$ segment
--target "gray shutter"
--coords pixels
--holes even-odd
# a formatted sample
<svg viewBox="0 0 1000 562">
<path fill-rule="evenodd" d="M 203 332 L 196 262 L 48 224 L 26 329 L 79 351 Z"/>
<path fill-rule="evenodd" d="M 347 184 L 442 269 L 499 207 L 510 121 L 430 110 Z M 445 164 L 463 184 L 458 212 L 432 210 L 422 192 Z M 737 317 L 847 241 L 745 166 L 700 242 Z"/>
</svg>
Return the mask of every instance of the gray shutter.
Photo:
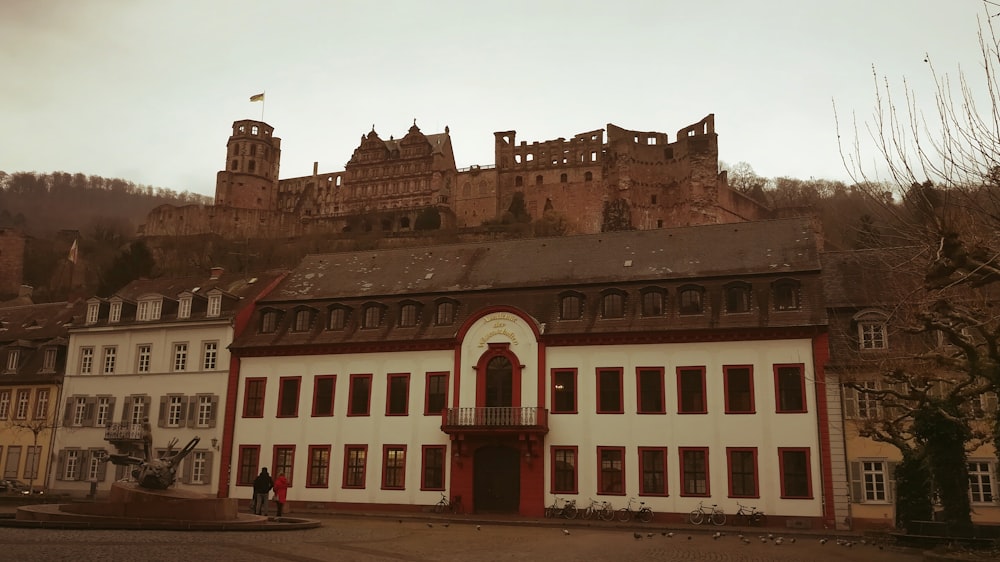
<svg viewBox="0 0 1000 562">
<path fill-rule="evenodd" d="M 98 482 L 105 482 L 106 476 L 108 463 L 105 459 L 105 461 L 99 464 L 97 478 Z M 105 456 L 106 452 L 102 450 L 96 450 L 95 453 L 100 453 Z"/>
<path fill-rule="evenodd" d="M 68 397 L 66 400 L 63 421 L 64 428 L 70 426 L 72 422 L 72 411 L 75 400 L 74 397 Z"/>
<path fill-rule="evenodd" d="M 159 412 L 157 426 L 161 428 L 165 427 L 166 425 L 167 402 L 168 398 L 167 396 L 161 396 L 159 403 Z"/>
<path fill-rule="evenodd" d="M 191 477 L 193 470 L 194 450 L 187 456 L 186 456 L 182 463 L 182 474 L 180 480 L 185 484 L 191 484 Z"/>
<path fill-rule="evenodd" d="M 107 418 L 109 424 L 113 417 L 115 409 L 116 398 L 110 396 L 108 406 L 108 414 Z"/>
<path fill-rule="evenodd" d="M 886 499 L 890 502 L 895 502 L 895 495 L 896 479 L 895 475 L 896 469 L 899 463 L 897 462 L 886 462 Z"/>
<path fill-rule="evenodd" d="M 97 397 L 87 397 L 86 399 L 85 412 L 83 424 L 84 426 L 91 427 L 95 425 L 96 419 L 96 409 Z"/>
<path fill-rule="evenodd" d="M 151 397 L 148 395 L 142 395 L 143 402 L 144 406 L 144 417 L 150 420 L 150 411 Z"/>
<path fill-rule="evenodd" d="M 214 468 L 213 461 L 213 453 L 209 451 L 205 453 L 205 471 L 203 479 L 205 485 L 212 485 L 212 476 Z"/>
<path fill-rule="evenodd" d="M 846 419 L 853 419 L 857 417 L 857 390 L 846 385 L 843 385 L 843 394 L 844 414 Z"/>
<path fill-rule="evenodd" d="M 213 394 L 211 404 L 211 410 L 210 414 L 208 428 L 216 428 L 218 410 L 219 406 L 219 397 Z"/>
<path fill-rule="evenodd" d="M 64 479 L 66 464 L 66 450 L 62 450 L 58 452 L 56 468 L 55 473 L 55 479 L 60 481 Z"/>
<path fill-rule="evenodd" d="M 187 397 L 182 396 L 180 404 L 181 409 L 180 416 L 178 422 L 178 427 L 185 427 L 187 418 L 188 411 L 188 402 Z"/>
<path fill-rule="evenodd" d="M 188 397 L 186 401 L 185 400 L 187 411 L 187 427 L 196 427 L 197 423 L 198 403 L 200 396 L 197 395 Z"/>
<path fill-rule="evenodd" d="M 130 421 L 129 412 L 130 406 L 134 399 L 134 395 L 129 395 L 125 397 L 125 399 L 120 418 L 121 423 L 125 423 Z"/>
<path fill-rule="evenodd" d="M 864 503 L 865 499 L 863 490 L 861 470 L 861 463 L 855 461 L 850 463 L 850 469 L 851 494 L 853 503 Z"/>
<path fill-rule="evenodd" d="M 81 450 L 79 454 L 79 462 L 76 481 L 88 481 L 89 466 L 91 457 L 91 451 L 87 450 Z"/>
</svg>

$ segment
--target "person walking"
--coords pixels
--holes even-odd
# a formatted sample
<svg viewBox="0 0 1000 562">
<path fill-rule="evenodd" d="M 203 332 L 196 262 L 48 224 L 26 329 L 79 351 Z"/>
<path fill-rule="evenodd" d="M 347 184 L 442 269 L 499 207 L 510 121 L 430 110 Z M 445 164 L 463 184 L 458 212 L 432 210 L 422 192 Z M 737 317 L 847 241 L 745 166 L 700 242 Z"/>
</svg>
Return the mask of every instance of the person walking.
<svg viewBox="0 0 1000 562">
<path fill-rule="evenodd" d="M 256 514 L 267 516 L 268 494 L 273 487 L 273 483 L 272 479 L 268 473 L 267 468 L 262 468 L 260 473 L 253 483 Z"/>
<path fill-rule="evenodd" d="M 289 482 L 283 473 L 279 473 L 273 482 L 274 498 L 276 502 L 277 512 L 277 517 L 281 517 L 283 513 L 283 507 L 286 501 L 286 493 L 289 486 Z"/>
</svg>

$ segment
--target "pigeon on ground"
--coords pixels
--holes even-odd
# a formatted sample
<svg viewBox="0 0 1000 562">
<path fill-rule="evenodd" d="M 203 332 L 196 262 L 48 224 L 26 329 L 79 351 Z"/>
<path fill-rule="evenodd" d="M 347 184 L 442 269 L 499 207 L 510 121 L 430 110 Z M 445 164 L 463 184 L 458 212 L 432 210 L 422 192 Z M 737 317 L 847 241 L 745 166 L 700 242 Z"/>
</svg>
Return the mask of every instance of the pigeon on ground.
<svg viewBox="0 0 1000 562">
<path fill-rule="evenodd" d="M 789 542 L 793 544 L 796 542 L 796 539 L 793 537 L 789 539 Z"/>
<path fill-rule="evenodd" d="M 637 532 L 633 532 L 633 535 L 636 540 L 640 540 L 642 539 L 642 535 L 641 534 Z"/>
<path fill-rule="evenodd" d="M 570 531 L 566 529 L 563 529 L 562 532 L 565 535 L 570 535 Z"/>
<path fill-rule="evenodd" d="M 674 535 L 674 533 L 672 532 L 668 532 L 667 534 L 668 538 L 672 538 Z"/>
<path fill-rule="evenodd" d="M 426 524 L 428 528 L 432 528 L 433 526 L 433 524 L 428 522 L 427 524 L 426 522 Z"/>
<path fill-rule="evenodd" d="M 451 524 L 447 522 L 442 524 L 443 527 L 448 528 L 450 525 Z"/>
<path fill-rule="evenodd" d="M 647 534 L 647 538 L 651 538 L 655 535 L 651 532 L 648 532 Z"/>
<path fill-rule="evenodd" d="M 666 531 L 661 531 L 661 535 L 663 536 L 667 536 L 668 534 L 668 532 Z"/>
<path fill-rule="evenodd" d="M 821 545 L 825 545 L 827 541 L 827 539 L 825 538 L 819 540 Z"/>
<path fill-rule="evenodd" d="M 477 531 L 481 531 L 481 525 L 476 525 L 476 529 Z"/>
</svg>

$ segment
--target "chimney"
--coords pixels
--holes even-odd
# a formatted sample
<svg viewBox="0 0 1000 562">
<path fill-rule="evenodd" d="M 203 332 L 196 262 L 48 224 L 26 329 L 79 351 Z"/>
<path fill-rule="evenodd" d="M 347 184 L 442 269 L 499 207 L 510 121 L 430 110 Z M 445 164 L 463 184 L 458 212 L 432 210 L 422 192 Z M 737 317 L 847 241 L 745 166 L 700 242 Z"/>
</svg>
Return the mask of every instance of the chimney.
<svg viewBox="0 0 1000 562">
<path fill-rule="evenodd" d="M 219 279 L 224 273 L 224 267 L 212 267 L 210 271 L 210 279 L 213 280 Z"/>
</svg>

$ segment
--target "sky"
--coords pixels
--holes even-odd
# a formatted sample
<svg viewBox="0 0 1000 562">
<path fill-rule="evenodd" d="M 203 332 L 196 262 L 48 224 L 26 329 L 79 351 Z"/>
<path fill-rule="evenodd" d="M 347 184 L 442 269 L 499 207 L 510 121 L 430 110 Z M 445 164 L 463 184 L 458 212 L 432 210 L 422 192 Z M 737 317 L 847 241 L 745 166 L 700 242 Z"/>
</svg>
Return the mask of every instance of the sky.
<svg viewBox="0 0 1000 562">
<path fill-rule="evenodd" d="M 517 130 L 517 141 L 544 141 L 616 125 L 632 130 L 667 132 L 672 143 L 677 131 L 714 112 L 721 160 L 729 164 L 748 162 L 761 177 L 849 179 L 838 149 L 834 105 L 845 137 L 870 120 L 875 103 L 875 72 L 897 89 L 906 81 L 921 108 L 933 103 L 932 67 L 940 75 L 974 74 L 982 62 L 977 33 L 986 16 L 1000 11 L 977 0 L 608 0 L 410 1 L 388 0 L 1 0 L 0 11 L 0 171 L 49 173 L 59 171 L 125 179 L 138 184 L 213 195 L 216 173 L 226 165 L 226 145 L 233 121 L 258 118 L 273 126 L 282 143 L 280 178 L 309 176 L 316 161 L 321 173 L 340 171 L 373 125 L 382 139 L 404 136 L 414 121 L 426 135 L 450 129 L 457 167 L 493 164 L 493 132 Z M 264 92 L 265 102 L 250 103 L 249 97 Z"/>
</svg>

